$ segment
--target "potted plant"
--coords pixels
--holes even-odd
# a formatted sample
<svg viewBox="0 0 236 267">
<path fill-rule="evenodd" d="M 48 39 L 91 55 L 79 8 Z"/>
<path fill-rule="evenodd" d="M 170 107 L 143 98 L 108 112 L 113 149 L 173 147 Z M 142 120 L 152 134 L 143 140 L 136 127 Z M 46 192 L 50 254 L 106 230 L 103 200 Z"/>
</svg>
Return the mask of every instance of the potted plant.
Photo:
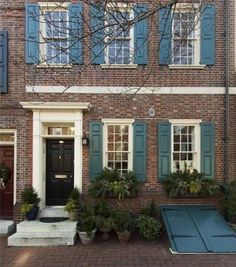
<svg viewBox="0 0 236 267">
<path fill-rule="evenodd" d="M 23 203 L 21 207 L 21 212 L 25 217 L 26 220 L 36 220 L 38 215 L 39 208 L 38 205 L 40 201 L 40 198 L 39 198 L 37 193 L 34 188 L 30 187 L 27 187 L 23 190 L 22 195 L 22 201 Z"/>
<path fill-rule="evenodd" d="M 136 223 L 136 225 L 138 229 L 140 234 L 145 238 L 149 240 L 152 240 L 158 237 L 161 229 L 161 224 L 159 220 L 154 218 L 150 216 L 144 215 L 140 215 L 137 220 Z"/>
<path fill-rule="evenodd" d="M 216 182 L 215 180 L 211 179 L 205 178 L 203 173 L 198 173 L 198 171 L 194 169 L 192 171 L 186 168 L 182 171 L 183 170 L 178 170 L 177 172 L 171 173 L 163 183 L 165 189 L 169 197 L 173 198 L 186 197 L 206 197 L 214 195 L 218 193 L 219 191 L 219 186 Z"/>
<path fill-rule="evenodd" d="M 139 183 L 134 173 L 133 172 L 129 172 L 126 174 L 121 175 L 121 173 L 117 170 L 111 170 L 107 168 L 105 168 L 96 179 L 96 181 L 92 182 L 92 183 L 89 188 L 89 193 L 92 197 L 99 198 L 112 197 L 120 199 L 137 196 L 138 188 Z"/>
<path fill-rule="evenodd" d="M 224 202 L 227 214 L 227 219 L 234 227 L 236 230 L 236 179 L 234 180 L 232 180 L 226 187 L 225 193 L 225 197 Z"/>
<path fill-rule="evenodd" d="M 112 212 L 112 207 L 108 204 L 105 202 L 101 202 L 96 205 L 96 209 L 97 225 L 99 229 L 99 231 L 103 233 L 101 237 L 102 237 L 103 240 L 109 240 L 110 238 L 109 232 L 113 229 L 114 222 L 111 216 Z"/>
<path fill-rule="evenodd" d="M 79 211 L 81 202 L 81 198 L 80 193 L 77 187 L 75 187 L 71 192 L 67 202 L 64 208 L 64 210 L 68 212 L 69 218 L 70 220 L 74 221 L 78 221 L 79 217 Z"/>
<path fill-rule="evenodd" d="M 114 223 L 114 230 L 115 230 L 119 240 L 123 243 L 127 243 L 129 241 L 132 230 L 133 232 L 134 226 L 134 222 L 132 216 L 128 212 L 120 210 L 115 210 L 117 211 L 114 211 L 112 216 Z"/>
<path fill-rule="evenodd" d="M 81 240 L 82 244 L 90 244 L 93 242 L 97 228 L 96 221 L 95 209 L 93 205 L 86 204 L 82 204 L 81 208 L 80 215 L 77 226 L 77 231 Z"/>
</svg>

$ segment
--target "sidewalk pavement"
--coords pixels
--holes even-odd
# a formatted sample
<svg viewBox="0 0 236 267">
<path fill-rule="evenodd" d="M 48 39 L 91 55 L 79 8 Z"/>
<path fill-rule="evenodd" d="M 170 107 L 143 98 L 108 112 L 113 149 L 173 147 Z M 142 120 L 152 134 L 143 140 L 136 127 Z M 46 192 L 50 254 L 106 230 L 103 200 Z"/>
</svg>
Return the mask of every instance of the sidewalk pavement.
<svg viewBox="0 0 236 267">
<path fill-rule="evenodd" d="M 188 266 L 195 267 L 199 266 L 206 267 L 229 267 L 236 267 L 236 255 L 215 255 L 211 254 L 205 255 L 172 255 L 169 250 L 167 241 L 162 239 L 154 241 L 149 241 L 143 240 L 139 237 L 133 236 L 128 244 L 121 244 L 114 235 L 110 241 L 102 241 L 98 236 L 93 244 L 89 245 L 82 245 L 79 240 L 74 246 L 50 247 L 7 247 L 7 236 L 0 236 L 0 266 L 3 267 L 42 267 L 65 267 L 69 266 L 72 267 L 76 266 L 93 267 L 155 267 L 159 266 L 168 267 L 183 267 Z"/>
</svg>

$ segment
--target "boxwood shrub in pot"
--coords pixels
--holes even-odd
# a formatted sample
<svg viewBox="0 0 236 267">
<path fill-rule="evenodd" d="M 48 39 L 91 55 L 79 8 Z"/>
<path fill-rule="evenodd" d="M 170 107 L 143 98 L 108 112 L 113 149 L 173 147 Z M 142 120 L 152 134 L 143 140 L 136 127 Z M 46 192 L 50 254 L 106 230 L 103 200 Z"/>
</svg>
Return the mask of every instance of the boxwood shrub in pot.
<svg viewBox="0 0 236 267">
<path fill-rule="evenodd" d="M 114 230 L 115 230 L 119 240 L 123 243 L 127 243 L 129 241 L 131 234 L 131 233 L 134 229 L 135 223 L 133 219 L 133 218 L 129 212 L 120 210 L 114 210 L 112 216 L 114 224 Z"/>
<path fill-rule="evenodd" d="M 21 206 L 21 212 L 25 217 L 26 220 L 36 220 L 38 215 L 39 208 L 38 205 L 40 201 L 40 198 L 39 198 L 37 193 L 33 187 L 26 187 L 23 191 L 21 197 L 22 195 L 22 202 L 23 202 Z"/>
<path fill-rule="evenodd" d="M 140 234 L 145 238 L 149 240 L 152 240 L 158 237 L 159 237 L 160 232 L 161 228 L 161 224 L 159 220 L 154 218 L 150 216 L 144 215 L 140 215 L 137 220 L 136 223 L 136 225 L 138 229 Z"/>
<path fill-rule="evenodd" d="M 95 208 L 96 210 L 96 214 L 97 226 L 100 232 L 102 232 L 102 239 L 105 240 L 109 240 L 110 238 L 110 234 L 109 234 L 113 228 L 114 224 L 114 222 L 112 216 L 111 217 L 113 208 L 107 203 L 103 201 L 97 204 Z"/>
<path fill-rule="evenodd" d="M 76 186 L 71 192 L 66 204 L 64 208 L 64 210 L 68 212 L 69 218 L 70 220 L 74 221 L 78 221 L 79 217 L 79 214 L 81 202 L 81 197 L 80 192 Z"/>
<path fill-rule="evenodd" d="M 82 203 L 81 206 L 80 214 L 79 219 L 77 225 L 77 231 L 79 235 L 80 239 L 83 244 L 90 244 L 93 242 L 97 228 L 96 220 L 95 207 L 93 206 L 95 205 Z"/>
<path fill-rule="evenodd" d="M 226 209 L 227 215 L 227 219 L 230 223 L 235 224 L 236 224 L 236 179 L 234 179 L 226 186 L 225 195 L 224 204 Z"/>
</svg>

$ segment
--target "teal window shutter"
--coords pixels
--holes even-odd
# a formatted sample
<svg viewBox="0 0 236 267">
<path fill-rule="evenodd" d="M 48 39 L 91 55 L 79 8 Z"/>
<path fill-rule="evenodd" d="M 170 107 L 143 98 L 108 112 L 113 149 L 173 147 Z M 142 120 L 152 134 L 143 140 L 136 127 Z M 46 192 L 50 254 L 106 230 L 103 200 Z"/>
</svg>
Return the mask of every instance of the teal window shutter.
<svg viewBox="0 0 236 267">
<path fill-rule="evenodd" d="M 40 17 L 39 6 L 38 4 L 26 4 L 25 7 L 26 12 L 25 25 L 25 38 L 26 42 L 25 47 L 25 63 L 32 64 L 37 64 L 39 61 L 39 21 Z"/>
<path fill-rule="evenodd" d="M 90 179 L 93 181 L 102 170 L 103 168 L 103 130 L 103 126 L 102 122 L 91 122 L 90 125 L 90 157 L 89 162 L 90 160 L 89 171 Z"/>
<path fill-rule="evenodd" d="M 171 63 L 171 48 L 172 28 L 172 14 L 171 7 L 165 7 L 167 8 L 162 8 L 159 12 L 159 64 L 162 65 L 167 65 Z"/>
<path fill-rule="evenodd" d="M 201 17 L 201 64 L 210 65 L 216 64 L 215 63 L 215 12 L 216 14 L 215 5 L 213 4 L 208 4 L 210 5 L 203 6 Z"/>
<path fill-rule="evenodd" d="M 3 93 L 7 93 L 8 89 L 8 35 L 7 31 L 0 31 L 0 92 Z"/>
<path fill-rule="evenodd" d="M 83 8 L 82 3 L 77 3 L 75 4 L 70 4 L 69 7 L 69 30 L 70 28 L 69 36 L 70 42 L 69 51 L 70 63 L 75 64 L 82 64 L 83 60 L 83 43 L 82 39 L 83 35 Z"/>
<path fill-rule="evenodd" d="M 139 122 L 135 122 L 134 124 L 133 131 L 133 140 L 134 142 L 133 147 L 133 170 L 137 177 L 139 181 L 143 181 L 142 182 L 146 180 L 146 167 L 147 163 L 146 162 L 147 141 L 147 127 L 146 123 Z"/>
<path fill-rule="evenodd" d="M 105 62 L 105 56 L 104 52 L 105 46 L 105 39 L 104 41 L 105 36 L 105 32 L 104 25 L 105 15 L 104 8 L 101 3 L 98 5 L 92 4 L 90 8 L 91 28 L 91 60 L 92 64 L 104 64 Z"/>
<path fill-rule="evenodd" d="M 146 4 L 136 4 L 134 7 L 134 16 L 139 21 L 135 23 L 134 30 L 134 45 L 135 49 L 134 54 L 134 63 L 137 64 L 143 65 L 147 64 L 148 58 L 148 18 L 142 19 L 142 15 L 146 13 L 148 10 L 148 8 Z M 139 20 L 140 17 L 140 22 Z"/>
<path fill-rule="evenodd" d="M 168 122 L 160 122 L 162 123 L 158 123 L 158 169 L 158 176 L 160 180 L 163 180 L 170 174 L 171 170 L 171 124 Z"/>
<path fill-rule="evenodd" d="M 214 178 L 214 157 L 215 147 L 214 149 L 215 143 L 215 130 L 214 123 L 210 122 L 204 122 L 206 123 L 201 123 L 201 172 L 204 173 L 206 178 Z"/>
</svg>

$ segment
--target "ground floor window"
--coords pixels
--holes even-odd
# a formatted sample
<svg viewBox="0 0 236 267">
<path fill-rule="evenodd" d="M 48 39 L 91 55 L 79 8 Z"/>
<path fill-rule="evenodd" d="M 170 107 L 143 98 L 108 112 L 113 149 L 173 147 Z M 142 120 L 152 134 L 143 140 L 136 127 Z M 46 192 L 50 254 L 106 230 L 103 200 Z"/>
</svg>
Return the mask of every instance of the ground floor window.
<svg viewBox="0 0 236 267">
<path fill-rule="evenodd" d="M 127 173 L 130 170 L 132 170 L 132 149 L 133 131 L 133 127 L 131 123 L 121 122 L 117 122 L 113 121 L 115 122 L 110 122 L 104 123 L 104 166 L 109 168 L 118 170 L 123 174 Z"/>
<path fill-rule="evenodd" d="M 183 123 L 173 123 L 172 126 L 172 171 L 177 171 L 186 169 L 195 169 L 199 170 L 200 164 L 200 136 L 199 124 Z"/>
</svg>

